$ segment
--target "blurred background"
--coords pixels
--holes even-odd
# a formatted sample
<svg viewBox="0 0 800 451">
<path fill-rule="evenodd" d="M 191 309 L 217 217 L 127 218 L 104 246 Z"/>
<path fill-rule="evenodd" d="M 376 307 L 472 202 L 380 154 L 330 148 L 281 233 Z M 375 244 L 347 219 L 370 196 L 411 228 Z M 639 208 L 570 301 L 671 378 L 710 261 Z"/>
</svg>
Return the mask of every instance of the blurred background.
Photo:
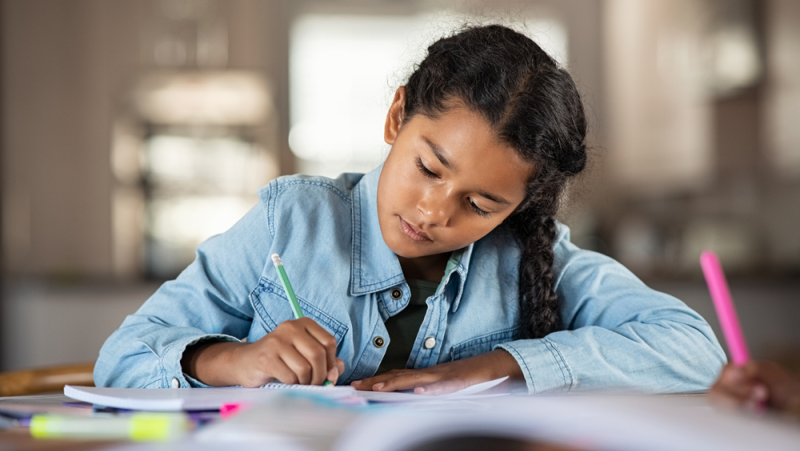
<svg viewBox="0 0 800 451">
<path fill-rule="evenodd" d="M 278 175 L 300 172 L 333 176 L 344 171 L 367 172 L 379 164 L 389 151 L 383 139 L 383 121 L 392 95 L 432 41 L 466 23 L 501 22 L 528 34 L 570 71 L 583 94 L 590 121 L 591 166 L 571 188 L 559 218 L 571 226 L 576 244 L 617 258 L 654 288 L 676 295 L 705 316 L 721 337 L 697 259 L 702 249 L 715 249 L 723 262 L 753 355 L 796 365 L 800 356 L 800 2 L 789 0 L 483 0 L 2 0 L 0 11 L 0 230 L 2 237 L 2 296 L 0 300 L 0 370 L 94 360 L 105 338 L 163 282 L 177 275 L 192 259 L 197 243 L 229 227 L 256 203 L 256 189 Z"/>
</svg>

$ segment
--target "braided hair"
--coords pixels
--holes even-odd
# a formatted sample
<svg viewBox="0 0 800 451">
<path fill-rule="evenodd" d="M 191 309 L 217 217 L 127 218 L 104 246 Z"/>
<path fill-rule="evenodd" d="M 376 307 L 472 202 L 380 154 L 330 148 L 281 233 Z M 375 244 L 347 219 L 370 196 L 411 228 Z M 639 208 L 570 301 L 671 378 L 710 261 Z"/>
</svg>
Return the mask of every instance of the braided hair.
<svg viewBox="0 0 800 451">
<path fill-rule="evenodd" d="M 554 287 L 553 247 L 556 236 L 555 215 L 568 180 L 583 170 L 587 157 L 585 142 L 587 124 L 580 96 L 570 75 L 533 41 L 520 33 L 500 25 L 468 27 L 451 36 L 440 39 L 428 47 L 428 53 L 406 82 L 405 122 L 417 113 L 433 118 L 446 111 L 453 100 L 458 100 L 485 118 L 501 140 L 516 150 L 535 170 L 527 182 L 525 199 L 504 222 L 520 243 L 522 251 L 519 266 L 519 298 L 521 306 L 520 324 L 523 337 L 540 338 L 560 328 L 559 303 Z"/>
</svg>

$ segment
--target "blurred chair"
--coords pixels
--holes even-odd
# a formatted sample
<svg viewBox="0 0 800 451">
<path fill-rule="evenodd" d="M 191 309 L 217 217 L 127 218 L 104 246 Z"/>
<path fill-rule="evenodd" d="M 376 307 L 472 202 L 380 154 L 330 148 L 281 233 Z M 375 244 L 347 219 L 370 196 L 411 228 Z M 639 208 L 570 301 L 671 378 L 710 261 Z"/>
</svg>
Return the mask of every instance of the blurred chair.
<svg viewBox="0 0 800 451">
<path fill-rule="evenodd" d="M 6 372 L 0 373 L 0 396 L 12 396 L 29 395 L 50 392 L 62 392 L 64 385 L 94 386 L 93 377 L 94 362 L 82 364 L 64 365 L 33 369 Z"/>
</svg>

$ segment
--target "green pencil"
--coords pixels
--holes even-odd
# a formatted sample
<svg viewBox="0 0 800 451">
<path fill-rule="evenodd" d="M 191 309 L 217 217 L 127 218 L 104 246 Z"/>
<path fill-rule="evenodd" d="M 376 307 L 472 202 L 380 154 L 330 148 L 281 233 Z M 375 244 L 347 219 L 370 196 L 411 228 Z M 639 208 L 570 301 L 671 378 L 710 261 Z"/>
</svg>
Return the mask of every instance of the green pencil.
<svg viewBox="0 0 800 451">
<path fill-rule="evenodd" d="M 271 257 L 278 273 L 282 284 L 290 303 L 291 308 L 296 320 L 305 317 L 298 302 L 283 265 L 278 253 L 273 253 Z M 328 386 L 333 385 L 333 383 L 327 379 L 323 385 Z"/>
</svg>

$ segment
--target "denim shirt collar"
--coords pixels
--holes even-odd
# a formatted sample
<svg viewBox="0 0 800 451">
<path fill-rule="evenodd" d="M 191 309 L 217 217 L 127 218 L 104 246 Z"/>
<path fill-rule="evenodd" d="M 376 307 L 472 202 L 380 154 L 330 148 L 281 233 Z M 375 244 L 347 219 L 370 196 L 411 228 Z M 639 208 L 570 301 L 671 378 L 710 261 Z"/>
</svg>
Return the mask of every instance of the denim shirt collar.
<svg viewBox="0 0 800 451">
<path fill-rule="evenodd" d="M 404 276 L 398 258 L 385 243 L 380 230 L 377 208 L 377 196 L 378 182 L 383 165 L 364 175 L 353 191 L 352 223 L 353 227 L 350 296 L 356 296 L 381 291 L 404 282 Z"/>
<path fill-rule="evenodd" d="M 381 291 L 402 284 L 405 280 L 397 255 L 385 243 L 379 225 L 377 206 L 377 195 L 378 183 L 383 164 L 374 170 L 364 175 L 353 191 L 353 199 L 352 218 L 353 232 L 351 262 L 351 275 L 349 295 L 358 296 Z M 465 248 L 456 267 L 446 272 L 443 281 L 445 286 L 453 282 L 453 273 L 458 274 L 456 291 L 452 307 L 454 313 L 457 309 L 466 280 L 469 265 L 474 246 L 474 242 Z"/>
</svg>

